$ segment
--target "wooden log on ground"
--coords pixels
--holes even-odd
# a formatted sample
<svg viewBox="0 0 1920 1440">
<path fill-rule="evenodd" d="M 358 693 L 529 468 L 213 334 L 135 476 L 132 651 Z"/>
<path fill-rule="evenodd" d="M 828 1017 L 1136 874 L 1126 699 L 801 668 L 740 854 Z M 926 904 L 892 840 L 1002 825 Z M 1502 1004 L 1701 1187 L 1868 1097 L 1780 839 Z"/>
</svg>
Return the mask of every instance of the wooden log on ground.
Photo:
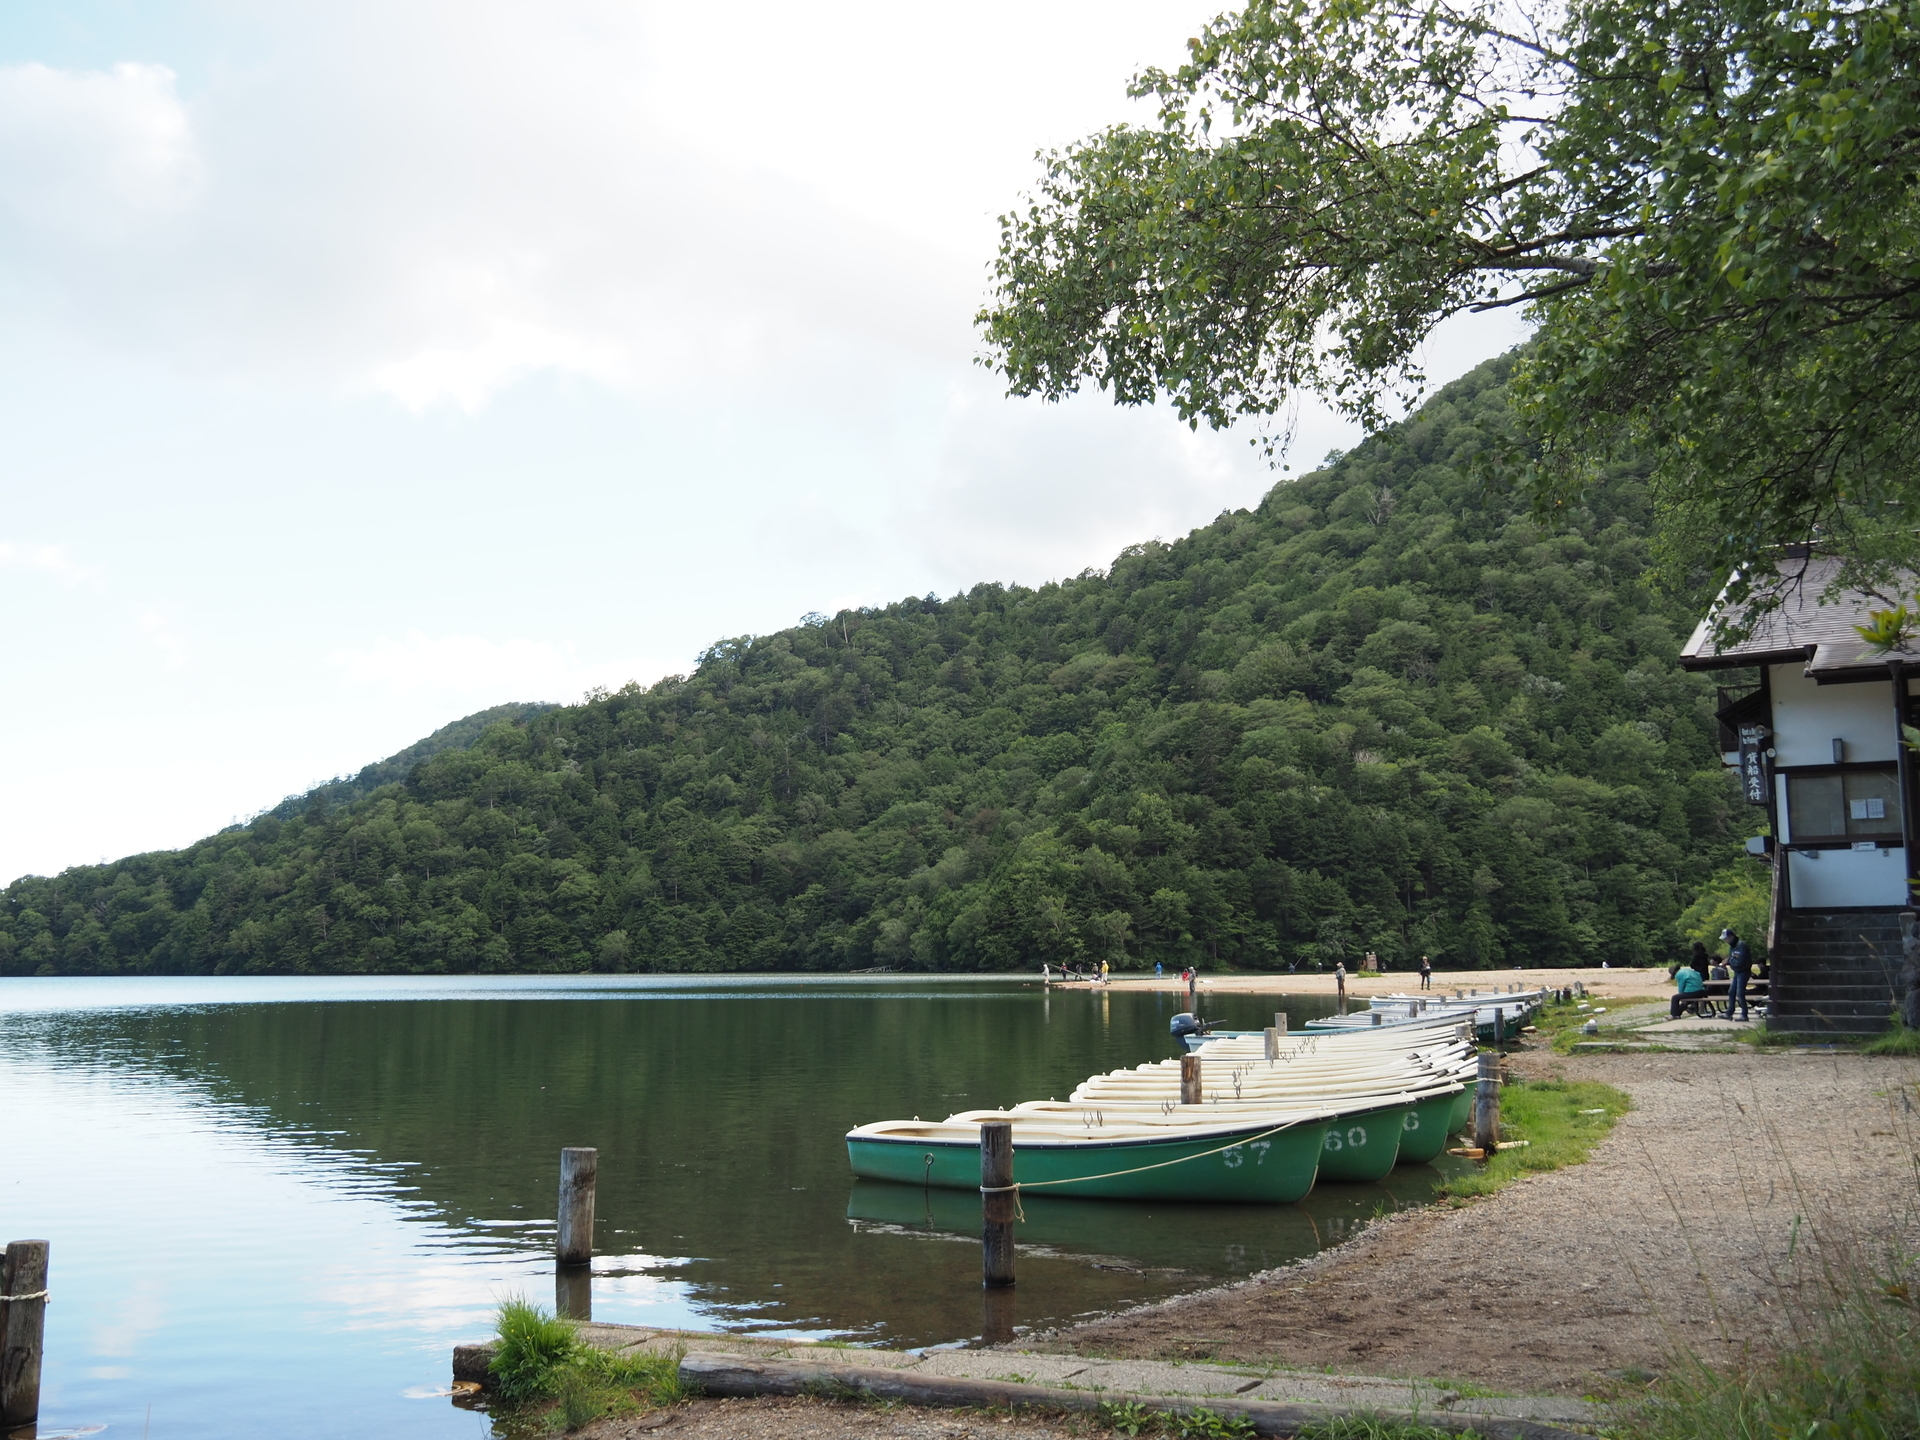
<svg viewBox="0 0 1920 1440">
<path fill-rule="evenodd" d="M 793 1396 L 895 1401 L 924 1406 L 977 1409 L 1037 1408 L 1090 1411 L 1102 1403 L 1136 1402 L 1146 1409 L 1187 1416 L 1202 1408 L 1227 1419 L 1244 1418 L 1262 1436 L 1292 1436 L 1309 1427 L 1324 1427 L 1339 1419 L 1413 1422 L 1413 1415 L 1240 1399 L 1230 1396 L 1175 1396 L 1108 1390 L 1076 1389 L 922 1374 L 909 1370 L 791 1360 L 759 1360 L 736 1355 L 694 1353 L 681 1359 L 678 1378 L 691 1389 L 716 1397 Z M 1417 1417 L 1421 1423 L 1450 1434 L 1490 1436 L 1497 1440 L 1591 1440 L 1566 1429 L 1523 1420 L 1426 1412 Z"/>
<path fill-rule="evenodd" d="M 1181 1058 L 1180 1075 L 1180 1104 L 1197 1105 L 1203 1103 L 1202 1064 L 1198 1055 L 1189 1052 Z"/>
<path fill-rule="evenodd" d="M 980 1147 L 982 1210 L 983 1284 L 990 1289 L 1015 1285 L 1014 1223 L 1018 1208 L 1017 1193 L 1014 1188 L 1014 1164 L 1011 1121 L 986 1121 L 980 1125 Z"/>
<path fill-rule="evenodd" d="M 1498 1140 L 1499 1114 L 1500 1058 L 1497 1053 L 1487 1052 L 1478 1056 L 1478 1072 L 1474 1112 L 1474 1144 L 1489 1155 L 1495 1152 Z"/>
<path fill-rule="evenodd" d="M 586 1147 L 566 1147 L 561 1151 L 556 1256 L 560 1265 L 587 1265 L 592 1256 L 597 1159 L 597 1149 Z"/>
<path fill-rule="evenodd" d="M 25 1240 L 8 1243 L 0 1266 L 0 1372 L 0 1433 L 35 1424 L 38 1418 L 44 1339 L 44 1319 L 48 1296 L 50 1241 Z"/>
</svg>

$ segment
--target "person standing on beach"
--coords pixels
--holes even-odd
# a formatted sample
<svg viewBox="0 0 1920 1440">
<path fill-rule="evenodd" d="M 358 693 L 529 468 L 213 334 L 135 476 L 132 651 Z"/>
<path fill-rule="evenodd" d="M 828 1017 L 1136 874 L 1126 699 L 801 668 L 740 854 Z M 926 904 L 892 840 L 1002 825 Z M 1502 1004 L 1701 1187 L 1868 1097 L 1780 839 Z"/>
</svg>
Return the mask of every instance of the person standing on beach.
<svg viewBox="0 0 1920 1440">
<path fill-rule="evenodd" d="M 1420 988 L 1424 990 L 1432 989 L 1432 969 L 1430 958 L 1423 953 L 1419 966 Z"/>
<path fill-rule="evenodd" d="M 1346 973 L 1343 961 L 1337 961 L 1334 973 L 1337 989 L 1337 994 L 1341 1008 L 1341 1013 L 1345 1014 L 1346 994 Z"/>
<path fill-rule="evenodd" d="M 1735 1004 L 1739 1005 L 1741 1022 L 1749 1019 L 1747 989 L 1752 967 L 1751 948 L 1730 928 L 1722 930 L 1720 938 L 1730 944 L 1726 962 L 1731 975 L 1726 1015 L 1729 1021 L 1733 1020 Z"/>
</svg>

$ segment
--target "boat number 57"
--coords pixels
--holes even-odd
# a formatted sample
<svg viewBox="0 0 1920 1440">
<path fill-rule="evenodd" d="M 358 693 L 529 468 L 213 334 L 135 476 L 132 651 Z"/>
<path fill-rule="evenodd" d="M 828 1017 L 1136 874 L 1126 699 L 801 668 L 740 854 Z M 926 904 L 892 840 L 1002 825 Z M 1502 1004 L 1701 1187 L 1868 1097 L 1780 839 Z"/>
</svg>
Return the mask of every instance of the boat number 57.
<svg viewBox="0 0 1920 1440">
<path fill-rule="evenodd" d="M 1237 1145 L 1222 1151 L 1223 1163 L 1229 1168 L 1237 1168 L 1245 1162 L 1245 1150 L 1255 1151 L 1255 1165 L 1263 1164 L 1272 1141 L 1262 1140 L 1249 1143 L 1244 1146 Z"/>
<path fill-rule="evenodd" d="M 1327 1133 L 1324 1148 L 1329 1151 L 1338 1151 L 1344 1148 L 1363 1148 L 1368 1142 L 1368 1136 L 1364 1127 L 1355 1126 L 1346 1131 L 1344 1135 L 1336 1129 L 1330 1128 Z"/>
</svg>

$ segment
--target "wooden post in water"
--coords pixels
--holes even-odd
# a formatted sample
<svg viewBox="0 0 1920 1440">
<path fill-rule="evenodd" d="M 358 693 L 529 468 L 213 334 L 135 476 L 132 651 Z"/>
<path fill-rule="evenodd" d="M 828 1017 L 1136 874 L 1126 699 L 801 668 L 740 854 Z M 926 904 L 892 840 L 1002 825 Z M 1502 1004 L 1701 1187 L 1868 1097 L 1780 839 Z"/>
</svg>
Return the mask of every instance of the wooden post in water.
<svg viewBox="0 0 1920 1440">
<path fill-rule="evenodd" d="M 597 1149 L 588 1147 L 566 1147 L 561 1151 L 556 1254 L 559 1265 L 587 1265 L 592 1257 L 597 1159 Z"/>
<path fill-rule="evenodd" d="M 1474 1112 L 1474 1143 L 1490 1157 L 1497 1148 L 1499 1122 L 1499 1055 L 1495 1052 L 1483 1052 L 1478 1058 L 1478 1073 Z"/>
<path fill-rule="evenodd" d="M 1280 1030 L 1273 1027 L 1267 1027 L 1264 1032 L 1264 1058 L 1270 1061 L 1278 1059 Z"/>
<path fill-rule="evenodd" d="M 8 1243 L 0 1267 L 0 1433 L 36 1424 L 38 1418 L 50 1245 L 46 1240 L 25 1240 Z"/>
<path fill-rule="evenodd" d="M 1275 1012 L 1275 1023 L 1274 1027 L 1280 1035 L 1286 1035 L 1288 1031 L 1288 1012 Z"/>
<path fill-rule="evenodd" d="M 983 1224 L 983 1285 L 988 1288 L 1009 1287 L 1015 1284 L 1014 1218 L 1017 1212 L 1017 1193 L 1014 1187 L 1014 1162 L 1011 1121 L 987 1121 L 980 1124 L 981 1185 Z"/>
<path fill-rule="evenodd" d="M 1202 1063 L 1198 1055 L 1190 1053 L 1181 1058 L 1181 1087 L 1180 1104 L 1203 1104 Z"/>
<path fill-rule="evenodd" d="M 1504 1047 L 1504 1008 L 1496 1005 L 1493 1009 L 1493 1038 L 1492 1043 L 1495 1054 L 1503 1053 Z"/>
</svg>

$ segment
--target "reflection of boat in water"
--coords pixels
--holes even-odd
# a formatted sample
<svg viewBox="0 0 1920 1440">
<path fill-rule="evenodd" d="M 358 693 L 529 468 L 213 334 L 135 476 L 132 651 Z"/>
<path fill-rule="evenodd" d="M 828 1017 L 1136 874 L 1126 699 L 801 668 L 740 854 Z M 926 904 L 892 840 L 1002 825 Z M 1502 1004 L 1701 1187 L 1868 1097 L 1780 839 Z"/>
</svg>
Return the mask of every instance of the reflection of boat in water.
<svg viewBox="0 0 1920 1440">
<path fill-rule="evenodd" d="M 1347 1239 L 1377 1215 L 1428 1201 L 1443 1177 L 1424 1169 L 1428 1183 L 1326 1186 L 1296 1205 L 1203 1205 L 1190 1207 L 1117 1200 L 1063 1198 L 1043 1191 L 1023 1195 L 1019 1241 L 1122 1268 L 1183 1270 L 1222 1274 L 1289 1263 Z M 982 1222 L 979 1197 L 957 1189 L 903 1185 L 861 1178 L 852 1182 L 846 1212 L 849 1222 L 978 1240 Z"/>
<path fill-rule="evenodd" d="M 1162 1061 L 1091 1077 L 1066 1101 L 1032 1101 L 1004 1110 L 965 1111 L 941 1121 L 885 1121 L 856 1127 L 846 1138 L 855 1175 L 901 1183 L 976 1190 L 981 1124 L 1005 1120 L 1013 1126 L 1014 1180 L 1024 1193 L 1042 1190 L 1063 1194 L 1131 1199 L 1292 1202 L 1309 1193 L 1316 1179 L 1375 1182 L 1400 1163 L 1426 1163 L 1439 1154 L 1463 1109 L 1464 1080 L 1474 1064 L 1459 1020 L 1453 1026 L 1275 1037 L 1273 1053 L 1252 1049 L 1252 1039 L 1215 1039 L 1185 1063 L 1198 1064 L 1203 1100 L 1184 1099 L 1181 1062 Z"/>
</svg>

